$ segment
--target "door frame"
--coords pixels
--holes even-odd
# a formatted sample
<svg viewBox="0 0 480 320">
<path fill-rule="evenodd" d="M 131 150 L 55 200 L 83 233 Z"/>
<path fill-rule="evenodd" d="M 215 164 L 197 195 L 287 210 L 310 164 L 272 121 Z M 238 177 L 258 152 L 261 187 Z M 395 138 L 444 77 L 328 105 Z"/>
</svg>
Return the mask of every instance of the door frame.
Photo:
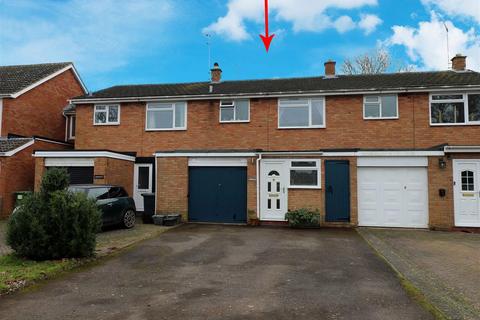
<svg viewBox="0 0 480 320">
<path fill-rule="evenodd" d="M 279 218 L 275 218 L 265 217 L 264 208 L 266 208 L 267 195 L 266 194 L 266 186 L 268 171 L 268 164 L 277 164 L 281 165 L 281 173 L 280 171 L 281 178 L 284 183 L 285 192 L 283 193 L 284 207 L 286 208 L 285 213 L 289 212 L 288 211 L 288 197 L 289 183 L 288 166 L 289 160 L 285 159 L 262 159 L 260 164 L 261 168 L 260 173 L 260 214 L 259 216 L 261 221 L 286 221 L 285 217 Z"/>
<path fill-rule="evenodd" d="M 324 202 L 325 200 L 325 221 L 328 222 L 343 222 L 347 223 L 351 222 L 351 207 L 352 209 L 351 200 L 351 179 L 350 160 L 345 160 L 341 159 L 337 160 L 335 159 L 331 159 L 333 160 L 326 160 L 324 161 L 325 173 L 325 190 L 324 188 L 325 197 Z M 333 219 L 332 220 L 328 219 L 328 198 L 327 191 L 328 193 L 327 186 L 328 173 L 329 164 L 331 164 L 336 163 L 334 162 L 339 163 L 346 164 L 348 169 L 347 173 L 348 187 L 348 218 L 347 220 L 343 220 Z"/>
<path fill-rule="evenodd" d="M 472 163 L 472 162 L 477 164 L 476 181 L 473 182 L 476 184 L 475 192 L 477 192 L 477 201 L 480 209 L 480 159 L 454 159 L 452 167 L 453 175 L 453 181 L 454 183 L 453 188 L 454 210 L 454 227 L 480 227 L 480 220 L 476 225 L 462 223 L 457 220 L 460 220 L 456 217 L 460 214 L 460 200 L 459 198 L 461 190 L 461 181 L 458 183 L 457 175 L 460 164 L 465 163 Z"/>
<path fill-rule="evenodd" d="M 153 184 L 152 180 L 153 174 L 153 164 L 149 163 L 135 163 L 134 166 L 133 188 L 133 195 L 134 201 L 137 196 L 142 198 L 141 194 L 144 193 L 151 193 L 153 190 Z M 149 169 L 149 180 L 148 178 L 150 188 L 148 189 L 141 189 L 147 191 L 142 191 L 141 193 L 137 194 L 139 190 L 137 187 L 138 185 L 138 179 L 139 177 L 138 172 L 138 168 L 140 168 L 141 167 L 148 167 Z M 144 208 L 143 205 L 141 210 L 139 210 L 138 206 L 136 207 L 137 211 L 143 211 Z"/>
</svg>

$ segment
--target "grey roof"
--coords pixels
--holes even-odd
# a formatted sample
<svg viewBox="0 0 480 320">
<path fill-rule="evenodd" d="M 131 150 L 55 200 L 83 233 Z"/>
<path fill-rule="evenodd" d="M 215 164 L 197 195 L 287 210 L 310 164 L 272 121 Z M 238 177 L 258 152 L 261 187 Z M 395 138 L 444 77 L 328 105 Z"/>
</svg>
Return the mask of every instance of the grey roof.
<svg viewBox="0 0 480 320">
<path fill-rule="evenodd" d="M 75 98 L 79 100 L 86 99 L 159 97 L 166 96 L 170 97 L 181 96 L 216 95 L 268 94 L 285 93 L 313 92 L 370 91 L 397 89 L 431 88 L 449 86 L 480 86 L 480 73 L 471 71 L 462 72 L 448 71 L 440 71 L 436 72 L 412 72 L 370 75 L 339 75 L 333 78 L 318 77 L 256 80 L 228 81 L 213 84 L 213 92 L 209 92 L 210 82 L 204 82 L 169 84 L 133 85 L 124 85 L 107 88 L 90 94 Z"/>
<path fill-rule="evenodd" d="M 4 66 L 0 66 L 0 95 L 7 95 L 14 94 L 64 68 L 73 63 L 70 62 L 63 62 L 59 63 L 50 63 L 40 64 L 22 65 Z"/>
<path fill-rule="evenodd" d="M 7 152 L 12 151 L 20 147 L 33 140 L 32 138 L 0 138 L 0 153 L 4 153 Z"/>
</svg>

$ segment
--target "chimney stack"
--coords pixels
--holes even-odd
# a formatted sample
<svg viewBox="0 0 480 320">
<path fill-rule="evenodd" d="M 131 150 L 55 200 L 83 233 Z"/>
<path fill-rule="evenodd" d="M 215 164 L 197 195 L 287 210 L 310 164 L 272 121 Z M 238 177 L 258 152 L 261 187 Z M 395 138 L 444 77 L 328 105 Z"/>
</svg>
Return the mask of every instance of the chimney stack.
<svg viewBox="0 0 480 320">
<path fill-rule="evenodd" d="M 459 53 L 457 55 L 451 59 L 452 63 L 452 69 L 455 71 L 465 71 L 466 69 L 466 59 L 467 57 Z"/>
<path fill-rule="evenodd" d="M 336 63 L 336 62 L 332 60 L 328 60 L 328 61 L 324 63 L 325 69 L 325 76 L 328 77 L 335 77 L 336 73 L 335 69 Z"/>
<path fill-rule="evenodd" d="M 217 83 L 221 82 L 221 79 L 222 71 L 220 68 L 218 63 L 214 63 L 214 67 L 211 70 L 211 82 L 213 83 Z"/>
</svg>

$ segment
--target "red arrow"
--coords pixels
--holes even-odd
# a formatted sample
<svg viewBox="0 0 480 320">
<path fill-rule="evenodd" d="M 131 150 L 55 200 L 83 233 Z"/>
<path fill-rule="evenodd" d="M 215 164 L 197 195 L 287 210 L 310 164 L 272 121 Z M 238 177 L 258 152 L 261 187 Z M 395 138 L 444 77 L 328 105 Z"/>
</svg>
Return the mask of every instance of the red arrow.
<svg viewBox="0 0 480 320">
<path fill-rule="evenodd" d="M 275 35 L 274 34 L 270 35 L 269 34 L 269 30 L 268 11 L 268 0 L 265 0 L 265 37 L 264 35 L 260 35 L 260 37 L 262 40 L 265 46 L 267 53 L 269 50 L 269 48 L 272 40 Z"/>
</svg>

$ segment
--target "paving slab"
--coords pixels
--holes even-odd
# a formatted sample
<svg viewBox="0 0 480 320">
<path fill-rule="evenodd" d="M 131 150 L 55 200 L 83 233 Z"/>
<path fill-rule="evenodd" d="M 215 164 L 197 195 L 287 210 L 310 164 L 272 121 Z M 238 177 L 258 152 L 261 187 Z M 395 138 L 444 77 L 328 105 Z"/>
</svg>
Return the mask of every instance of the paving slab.
<svg viewBox="0 0 480 320">
<path fill-rule="evenodd" d="M 169 231 L 97 266 L 49 282 L 33 290 L 0 299 L 0 320 L 45 319 L 278 319 L 434 319 L 431 315 L 407 295 L 396 276 L 383 260 L 379 258 L 354 230 L 296 230 L 281 228 L 201 225 L 185 225 Z"/>
<path fill-rule="evenodd" d="M 428 301 L 448 319 L 480 319 L 480 234 L 457 232 L 445 232 L 422 230 L 359 228 L 358 232 L 399 272 L 423 294 Z"/>
</svg>

